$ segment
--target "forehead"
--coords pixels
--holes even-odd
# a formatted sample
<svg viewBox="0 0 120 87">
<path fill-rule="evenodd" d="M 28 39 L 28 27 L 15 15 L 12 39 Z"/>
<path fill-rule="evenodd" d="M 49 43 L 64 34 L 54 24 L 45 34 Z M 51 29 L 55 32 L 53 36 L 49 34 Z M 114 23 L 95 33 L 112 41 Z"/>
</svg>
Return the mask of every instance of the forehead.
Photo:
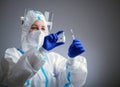
<svg viewBox="0 0 120 87">
<path fill-rule="evenodd" d="M 47 23 L 42 20 L 36 20 L 32 25 L 42 26 L 47 27 Z"/>
</svg>

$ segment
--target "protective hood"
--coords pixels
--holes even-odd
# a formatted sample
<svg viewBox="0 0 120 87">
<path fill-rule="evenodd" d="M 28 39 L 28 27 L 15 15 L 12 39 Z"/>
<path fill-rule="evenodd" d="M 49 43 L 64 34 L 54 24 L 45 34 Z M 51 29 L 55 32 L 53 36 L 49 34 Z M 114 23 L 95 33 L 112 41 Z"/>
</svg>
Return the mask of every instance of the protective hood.
<svg viewBox="0 0 120 87">
<path fill-rule="evenodd" d="M 31 49 L 31 44 L 28 40 L 28 36 L 30 36 L 29 31 L 30 28 L 33 23 L 37 20 L 43 20 L 46 24 L 47 26 L 47 22 L 44 16 L 41 12 L 32 10 L 30 10 L 23 16 L 25 17 L 21 17 L 22 23 L 22 27 L 21 40 L 21 48 L 23 51 L 27 51 L 30 47 Z M 36 37 L 42 36 L 44 38 L 43 36 L 46 36 L 42 34 L 44 33 L 39 33 L 41 34 Z M 32 35 L 34 33 L 33 31 Z"/>
</svg>

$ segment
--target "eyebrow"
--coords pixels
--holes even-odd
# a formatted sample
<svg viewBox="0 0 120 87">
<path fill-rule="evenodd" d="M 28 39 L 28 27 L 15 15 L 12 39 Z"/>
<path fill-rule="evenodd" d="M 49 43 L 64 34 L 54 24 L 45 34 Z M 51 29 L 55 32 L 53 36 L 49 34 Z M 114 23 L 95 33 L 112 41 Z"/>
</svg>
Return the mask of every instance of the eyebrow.
<svg viewBox="0 0 120 87">
<path fill-rule="evenodd" d="M 39 26 L 35 24 L 34 24 L 31 26 Z"/>
<path fill-rule="evenodd" d="M 41 26 L 45 28 L 47 27 L 43 26 Z"/>
<path fill-rule="evenodd" d="M 34 24 L 33 24 L 32 27 L 35 27 L 33 26 L 38 27 L 38 25 Z M 46 26 L 42 25 L 43 28 L 46 28 Z"/>
</svg>

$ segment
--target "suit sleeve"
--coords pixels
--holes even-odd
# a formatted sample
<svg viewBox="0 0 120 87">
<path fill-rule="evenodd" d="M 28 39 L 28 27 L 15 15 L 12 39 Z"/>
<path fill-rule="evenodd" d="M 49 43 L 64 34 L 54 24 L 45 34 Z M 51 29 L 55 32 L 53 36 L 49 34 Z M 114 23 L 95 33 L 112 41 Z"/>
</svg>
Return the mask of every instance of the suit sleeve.
<svg viewBox="0 0 120 87">
<path fill-rule="evenodd" d="M 80 87 L 84 85 L 86 80 L 87 74 L 87 62 L 85 58 L 86 57 L 79 56 L 71 60 L 68 58 L 64 58 L 61 56 L 57 54 L 55 54 L 56 58 L 57 58 L 55 64 L 55 72 L 57 80 L 57 85 L 64 87 Z"/>
<path fill-rule="evenodd" d="M 43 48 L 40 49 L 40 51 L 37 51 L 37 50 L 33 48 L 31 49 L 25 53 L 18 59 L 17 60 L 17 55 L 18 55 L 16 51 L 12 49 L 7 49 L 5 53 L 5 60 L 9 61 L 8 62 L 8 66 L 9 66 L 7 77 L 5 79 L 4 77 L 4 81 L 2 82 L 6 84 L 14 87 L 15 86 L 23 86 L 26 80 L 32 77 L 39 69 L 45 62 L 45 58 L 46 58 L 45 52 Z"/>
</svg>

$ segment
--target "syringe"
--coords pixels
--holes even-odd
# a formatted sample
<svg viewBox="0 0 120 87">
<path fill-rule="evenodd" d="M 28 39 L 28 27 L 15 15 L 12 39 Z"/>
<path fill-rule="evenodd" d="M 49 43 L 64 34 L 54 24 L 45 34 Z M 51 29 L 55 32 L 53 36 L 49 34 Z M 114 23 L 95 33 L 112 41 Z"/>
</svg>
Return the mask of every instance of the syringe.
<svg viewBox="0 0 120 87">
<path fill-rule="evenodd" d="M 73 32 L 73 29 L 69 30 L 71 31 L 73 40 L 75 39 L 75 36 Z"/>
<path fill-rule="evenodd" d="M 69 64 L 73 65 L 74 63 L 74 59 L 72 58 L 70 58 L 68 57 Z M 71 31 L 73 40 L 75 40 L 75 36 L 73 32 L 73 29 L 69 30 Z"/>
</svg>

